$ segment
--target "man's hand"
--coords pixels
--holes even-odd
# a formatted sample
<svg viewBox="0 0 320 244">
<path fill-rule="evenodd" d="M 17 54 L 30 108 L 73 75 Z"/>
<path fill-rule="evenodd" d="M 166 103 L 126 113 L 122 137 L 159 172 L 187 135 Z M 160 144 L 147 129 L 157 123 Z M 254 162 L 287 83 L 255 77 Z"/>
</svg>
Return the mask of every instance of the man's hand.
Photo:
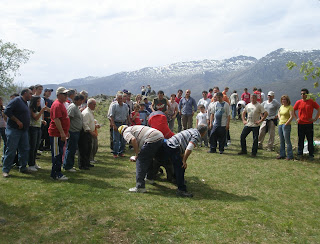
<svg viewBox="0 0 320 244">
<path fill-rule="evenodd" d="M 245 120 L 243 120 L 243 124 L 246 125 L 248 122 Z"/>
<path fill-rule="evenodd" d="M 61 141 L 65 142 L 67 138 L 67 137 L 64 132 L 61 134 Z"/>
<path fill-rule="evenodd" d="M 23 123 L 19 120 L 16 122 L 19 128 L 19 129 L 23 129 Z"/>
<path fill-rule="evenodd" d="M 258 125 L 263 121 L 259 120 L 254 122 L 257 126 Z"/>
<path fill-rule="evenodd" d="M 183 163 L 182 168 L 187 169 L 187 165 L 186 161 L 182 161 Z"/>
<path fill-rule="evenodd" d="M 91 137 L 97 138 L 97 137 L 96 133 L 90 131 L 90 134 L 93 136 Z"/>
</svg>

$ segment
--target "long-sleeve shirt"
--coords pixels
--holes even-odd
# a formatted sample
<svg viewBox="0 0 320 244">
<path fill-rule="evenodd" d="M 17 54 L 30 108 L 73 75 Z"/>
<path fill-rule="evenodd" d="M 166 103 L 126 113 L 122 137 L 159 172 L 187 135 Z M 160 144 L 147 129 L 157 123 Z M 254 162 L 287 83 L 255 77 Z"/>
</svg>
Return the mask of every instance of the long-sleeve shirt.
<svg viewBox="0 0 320 244">
<path fill-rule="evenodd" d="M 179 104 L 179 111 L 184 115 L 191 115 L 192 113 L 197 111 L 197 104 L 195 100 L 191 97 L 190 96 L 187 100 L 184 96 L 184 98 L 182 98 Z M 193 106 L 193 110 L 192 108 Z"/>
<path fill-rule="evenodd" d="M 19 129 L 19 127 L 17 123 L 11 119 L 9 119 L 13 116 L 14 116 L 23 123 L 23 130 L 27 130 L 29 128 L 30 122 L 30 111 L 28 107 L 27 102 L 23 100 L 24 99 L 20 96 L 19 96 L 10 101 L 5 110 L 4 113 L 8 118 L 7 125 L 12 128 Z"/>
<path fill-rule="evenodd" d="M 87 108 L 82 111 L 83 119 L 83 127 L 84 131 L 89 131 L 94 132 L 95 130 L 95 124 L 93 112 L 88 106 Z"/>
</svg>

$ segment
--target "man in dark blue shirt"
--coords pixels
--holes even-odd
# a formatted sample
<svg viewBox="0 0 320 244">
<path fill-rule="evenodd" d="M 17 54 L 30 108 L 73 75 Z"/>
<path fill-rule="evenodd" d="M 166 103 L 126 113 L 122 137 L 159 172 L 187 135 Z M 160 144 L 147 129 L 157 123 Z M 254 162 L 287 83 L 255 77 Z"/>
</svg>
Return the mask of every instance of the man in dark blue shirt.
<svg viewBox="0 0 320 244">
<path fill-rule="evenodd" d="M 17 97 L 10 101 L 4 112 L 8 119 L 6 131 L 7 141 L 7 148 L 4 156 L 3 167 L 3 177 L 9 177 L 9 171 L 11 170 L 17 149 L 19 153 L 19 158 L 20 172 L 24 173 L 28 172 L 27 168 L 26 168 L 28 160 L 29 148 L 29 142 L 28 131 L 30 123 L 30 111 L 28 107 L 27 102 L 32 98 L 32 93 L 30 89 L 25 89 L 21 91 L 21 96 Z"/>
</svg>

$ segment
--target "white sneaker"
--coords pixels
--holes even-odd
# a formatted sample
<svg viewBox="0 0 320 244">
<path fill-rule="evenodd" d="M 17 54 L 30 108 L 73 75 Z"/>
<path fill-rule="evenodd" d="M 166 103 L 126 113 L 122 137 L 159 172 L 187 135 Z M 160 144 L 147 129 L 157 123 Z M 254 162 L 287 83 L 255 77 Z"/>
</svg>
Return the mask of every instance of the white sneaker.
<svg viewBox="0 0 320 244">
<path fill-rule="evenodd" d="M 146 192 L 146 189 L 145 188 L 141 188 L 133 187 L 134 188 L 131 188 L 130 187 L 129 192 L 144 193 Z"/>
<path fill-rule="evenodd" d="M 5 178 L 9 177 L 9 174 L 4 172 L 3 173 L 3 177 Z"/>
<path fill-rule="evenodd" d="M 76 172 L 78 171 L 74 168 L 72 168 L 65 171 L 72 172 Z"/>
<path fill-rule="evenodd" d="M 93 161 L 91 161 L 89 162 L 93 164 L 97 162 L 95 160 L 91 160 Z"/>
<path fill-rule="evenodd" d="M 227 144 L 228 146 L 231 145 L 231 140 L 228 140 Z"/>
<path fill-rule="evenodd" d="M 57 175 L 56 180 L 63 181 L 69 180 L 67 179 L 69 178 L 64 175 L 61 176 L 60 177 L 58 176 Z"/>
<path fill-rule="evenodd" d="M 37 172 L 38 171 L 35 166 L 30 166 L 29 165 L 28 170 L 32 172 Z"/>
<path fill-rule="evenodd" d="M 37 169 L 41 169 L 42 168 L 38 165 L 36 163 L 34 167 Z"/>
</svg>

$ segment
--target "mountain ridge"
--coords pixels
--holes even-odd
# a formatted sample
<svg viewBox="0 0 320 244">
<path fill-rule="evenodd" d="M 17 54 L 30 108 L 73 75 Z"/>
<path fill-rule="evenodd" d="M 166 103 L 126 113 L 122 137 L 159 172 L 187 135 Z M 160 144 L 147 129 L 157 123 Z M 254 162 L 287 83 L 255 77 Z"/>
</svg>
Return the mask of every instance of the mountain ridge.
<svg viewBox="0 0 320 244">
<path fill-rule="evenodd" d="M 293 89 L 302 86 L 307 88 L 313 90 L 312 82 L 306 82 L 302 83 L 304 77 L 299 73 L 299 69 L 288 70 L 286 66 L 288 61 L 293 61 L 299 64 L 311 60 L 317 64 L 320 64 L 320 50 L 307 50 L 299 51 L 280 48 L 269 53 L 265 56 L 259 59 L 249 56 L 241 55 L 222 60 L 208 59 L 193 61 L 178 62 L 166 65 L 155 67 L 145 67 L 141 69 L 133 71 L 125 71 L 113 74 L 108 76 L 98 77 L 89 76 L 84 78 L 74 79 L 68 82 L 57 84 L 49 84 L 44 86 L 55 89 L 59 86 L 71 87 L 80 90 L 87 90 L 90 95 L 104 94 L 109 95 L 114 95 L 118 90 L 127 89 L 136 94 L 140 93 L 140 86 L 150 84 L 154 91 L 163 90 L 167 94 L 176 93 L 177 89 L 191 89 L 195 98 L 200 98 L 202 90 L 207 90 L 215 86 L 222 88 L 227 86 L 231 89 L 241 89 L 240 94 L 244 87 L 248 87 L 250 92 L 253 86 L 260 87 L 266 92 L 272 88 L 272 84 L 277 84 L 278 90 L 282 92 L 286 91 L 290 94 L 294 94 Z M 283 87 L 280 86 L 283 82 Z"/>
</svg>

